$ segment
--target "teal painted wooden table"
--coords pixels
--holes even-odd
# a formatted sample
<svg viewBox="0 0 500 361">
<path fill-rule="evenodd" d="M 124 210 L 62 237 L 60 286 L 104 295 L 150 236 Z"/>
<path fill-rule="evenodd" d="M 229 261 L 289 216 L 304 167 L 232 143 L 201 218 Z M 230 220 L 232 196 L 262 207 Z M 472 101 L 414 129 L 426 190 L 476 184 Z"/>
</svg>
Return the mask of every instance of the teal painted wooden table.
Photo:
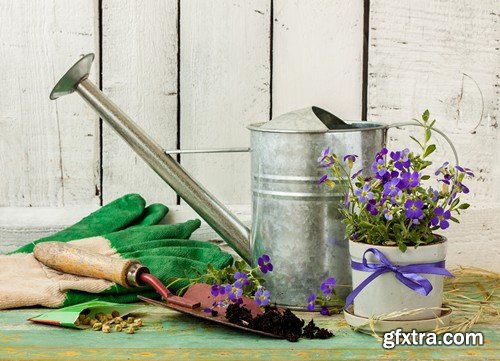
<svg viewBox="0 0 500 361">
<path fill-rule="evenodd" d="M 315 321 L 319 326 L 331 328 L 337 336 L 328 340 L 310 340 L 302 339 L 296 343 L 262 337 L 214 325 L 208 322 L 196 320 L 166 309 L 145 305 L 139 309 L 145 324 L 137 333 L 132 335 L 115 332 L 106 335 L 101 332 L 69 329 L 30 323 L 27 318 L 46 311 L 46 309 L 29 309 L 0 311 L 0 360 L 194 360 L 284 360 L 288 361 L 301 360 L 332 360 L 336 359 L 355 360 L 433 359 L 442 360 L 469 360 L 500 359 L 500 350 L 498 346 L 498 327 L 492 326 L 476 328 L 484 333 L 485 345 L 474 347 L 458 346 L 444 347 L 439 346 L 399 347 L 385 351 L 374 337 L 352 331 L 345 323 L 342 316 L 338 315 L 330 317 L 315 315 Z M 299 313 L 299 316 L 307 320 L 311 317 L 309 313 Z"/>
</svg>

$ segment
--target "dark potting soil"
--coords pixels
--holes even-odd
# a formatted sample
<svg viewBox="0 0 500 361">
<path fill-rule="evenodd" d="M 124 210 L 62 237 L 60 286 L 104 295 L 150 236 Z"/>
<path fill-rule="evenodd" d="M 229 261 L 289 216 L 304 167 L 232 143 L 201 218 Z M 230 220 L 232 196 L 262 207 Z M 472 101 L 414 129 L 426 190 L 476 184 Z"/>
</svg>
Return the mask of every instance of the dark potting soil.
<svg viewBox="0 0 500 361">
<path fill-rule="evenodd" d="M 324 339 L 332 337 L 333 333 L 326 329 L 317 327 L 312 319 L 304 328 L 305 321 L 299 318 L 289 309 L 282 310 L 274 306 L 266 306 L 263 314 L 257 316 L 253 318 L 250 311 L 245 307 L 237 303 L 233 303 L 228 306 L 226 310 L 226 317 L 229 322 L 250 328 L 274 334 L 282 337 L 292 342 L 296 342 L 300 337 Z"/>
<path fill-rule="evenodd" d="M 311 339 L 317 338 L 320 339 L 327 339 L 334 336 L 332 332 L 327 329 L 323 328 L 320 328 L 315 325 L 314 320 L 312 320 L 304 327 L 302 336 Z"/>
</svg>

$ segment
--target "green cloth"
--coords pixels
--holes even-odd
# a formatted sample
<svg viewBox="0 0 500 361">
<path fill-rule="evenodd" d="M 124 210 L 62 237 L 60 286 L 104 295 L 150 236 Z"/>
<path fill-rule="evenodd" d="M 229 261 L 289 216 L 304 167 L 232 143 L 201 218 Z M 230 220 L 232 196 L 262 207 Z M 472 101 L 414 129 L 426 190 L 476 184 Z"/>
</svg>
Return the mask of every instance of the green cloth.
<svg viewBox="0 0 500 361">
<path fill-rule="evenodd" d="M 9 292 L 5 299 L 10 301 L 3 304 L 0 299 L 0 309 L 26 306 L 43 305 L 50 307 L 61 307 L 96 299 L 111 302 L 125 303 L 137 301 L 137 294 L 156 299 L 160 297 L 151 287 L 133 288 L 128 289 L 110 282 L 94 281 L 90 278 L 69 276 L 52 271 L 52 275 L 38 275 L 34 266 L 37 262 L 32 255 L 33 248 L 38 243 L 50 241 L 71 242 L 68 244 L 90 251 L 100 250 L 104 254 L 127 259 L 135 259 L 150 269 L 150 272 L 165 284 L 178 277 L 191 278 L 198 272 L 205 271 L 208 263 L 219 269 L 232 264 L 234 258 L 214 244 L 200 241 L 187 240 L 200 225 L 200 220 L 191 220 L 177 224 L 158 224 L 168 212 L 168 208 L 161 204 L 153 204 L 147 207 L 143 198 L 136 194 L 129 194 L 114 201 L 96 211 L 75 224 L 51 236 L 40 239 L 11 252 L 9 256 L 0 256 L 0 264 L 16 264 L 24 261 L 29 270 L 24 274 L 20 272 L 13 275 L 5 275 L 5 284 L 9 277 L 18 277 L 25 284 L 32 285 L 33 292 L 23 294 L 19 290 L 19 302 L 12 302 L 12 297 L 17 298 L 15 290 L 0 286 L 0 292 Z M 187 283 L 179 282 L 169 289 L 174 292 Z M 53 284 L 59 284 L 55 288 L 54 295 L 46 295 L 47 290 L 54 290 Z M 45 285 L 43 289 L 35 290 L 38 284 Z M 15 278 L 11 284 L 17 284 Z M 19 263 L 19 270 L 24 267 Z M 35 299 L 44 300 L 36 303 Z"/>
</svg>

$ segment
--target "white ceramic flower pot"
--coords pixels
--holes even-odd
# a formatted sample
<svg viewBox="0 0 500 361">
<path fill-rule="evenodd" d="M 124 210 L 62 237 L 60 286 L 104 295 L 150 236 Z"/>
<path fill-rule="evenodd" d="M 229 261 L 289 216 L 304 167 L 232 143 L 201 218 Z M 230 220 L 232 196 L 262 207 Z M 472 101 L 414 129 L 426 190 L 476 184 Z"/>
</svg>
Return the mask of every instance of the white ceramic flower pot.
<svg viewBox="0 0 500 361">
<path fill-rule="evenodd" d="M 442 308 L 443 288 L 444 276 L 429 274 L 420 274 L 430 281 L 433 289 L 427 296 L 421 295 L 399 281 L 393 272 L 387 272 L 379 276 L 361 290 L 354 300 L 354 314 L 366 318 L 383 315 L 390 313 L 425 308 Z M 445 259 L 447 247 L 446 240 L 443 236 L 443 241 L 432 245 L 423 245 L 416 248 L 410 247 L 403 253 L 395 246 L 378 246 L 349 241 L 349 249 L 352 260 L 361 263 L 365 251 L 369 248 L 374 248 L 382 252 L 393 265 L 403 265 L 440 262 Z M 441 311 L 433 309 L 396 317 L 401 320 L 417 320 L 434 318 L 440 315 Z M 352 269 L 353 290 L 372 273 Z M 367 263 L 380 263 L 372 253 L 366 253 Z"/>
</svg>

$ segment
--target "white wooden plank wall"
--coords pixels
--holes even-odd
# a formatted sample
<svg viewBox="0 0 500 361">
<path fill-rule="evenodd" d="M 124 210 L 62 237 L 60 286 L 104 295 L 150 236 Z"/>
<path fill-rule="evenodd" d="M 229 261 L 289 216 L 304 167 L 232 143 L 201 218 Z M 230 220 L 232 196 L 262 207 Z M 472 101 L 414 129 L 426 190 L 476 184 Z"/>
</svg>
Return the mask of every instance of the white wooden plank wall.
<svg viewBox="0 0 500 361">
<path fill-rule="evenodd" d="M 177 28 L 178 4 L 177 0 L 126 0 L 102 0 L 102 40 L 103 66 L 102 81 L 103 91 L 148 133 L 157 142 L 165 148 L 177 148 L 177 122 Z M 139 193 L 148 201 L 175 204 L 177 198 L 175 194 L 107 124 L 103 124 L 103 155 L 102 160 L 103 182 L 103 201 L 106 203 L 126 193 L 134 192 Z"/>
<path fill-rule="evenodd" d="M 181 2 L 180 37 L 181 50 L 180 79 L 181 110 L 180 114 L 181 136 L 180 140 L 181 148 L 192 149 L 239 147 L 249 146 L 249 132 L 245 127 L 250 124 L 269 120 L 270 104 L 270 0 L 234 1 L 215 1 L 193 0 Z M 181 164 L 221 201 L 231 204 L 250 203 L 250 170 L 248 153 L 185 155 L 181 157 Z"/>
<path fill-rule="evenodd" d="M 361 120 L 362 104 L 363 38 L 363 1 L 325 0 L 302 1 L 298 0 L 274 0 L 273 82 L 273 117 L 290 111 L 313 105 L 325 108 L 343 119 Z"/>
<path fill-rule="evenodd" d="M 71 99 L 57 103 L 49 100 L 48 95 L 55 82 L 73 61 L 83 52 L 97 52 L 99 48 L 96 27 L 96 9 L 93 1 L 81 0 L 71 2 L 38 0 L 34 1 L 2 0 L 0 4 L 0 206 L 59 206 L 77 204 L 94 204 L 99 202 L 99 140 L 97 117 L 79 99 Z M 95 80 L 100 69 L 97 65 L 90 76 Z"/>
<path fill-rule="evenodd" d="M 305 106 L 319 105 L 346 119 L 360 119 L 366 106 L 368 121 L 395 122 L 410 120 L 427 108 L 457 146 L 462 164 L 475 169 L 478 178 L 469 183 L 473 208 L 447 236 L 455 240 L 450 250 L 450 262 L 492 267 L 500 262 L 483 263 L 489 254 L 500 254 L 497 243 L 500 238 L 497 216 L 500 206 L 500 180 L 498 126 L 500 101 L 499 6 L 498 1 L 403 1 L 289 0 L 152 1 L 84 0 L 65 2 L 58 0 L 5 0 L 0 3 L 0 240 L 4 250 L 26 240 L 27 235 L 35 237 L 66 225 L 99 205 L 128 192 L 140 192 L 148 200 L 175 205 L 177 196 L 104 124 L 101 135 L 97 116 L 75 95 L 51 102 L 47 96 L 54 83 L 81 53 L 95 52 L 97 56 L 91 76 L 105 92 L 165 148 L 216 148 L 248 145 L 249 133 L 244 126 Z M 248 154 L 183 155 L 180 162 L 209 189 L 229 205 L 247 204 L 236 208 L 249 223 L 250 182 Z M 391 131 L 391 147 L 406 146 L 407 135 L 418 131 Z M 173 207 L 171 221 L 194 216 L 182 205 Z M 438 141 L 443 150 L 435 158 L 438 162 L 452 155 L 444 142 Z M 215 235 L 205 226 L 196 236 L 209 239 Z M 368 42 L 364 50 L 363 31 L 368 29 Z M 482 118 L 481 93 L 485 104 Z M 40 207 L 27 212 L 27 206 Z M 363 29 L 367 14 L 368 28 Z M 102 75 L 99 66 L 102 55 Z"/>
<path fill-rule="evenodd" d="M 461 223 L 442 233 L 450 239 L 449 251 L 455 254 L 462 264 L 473 263 L 479 266 L 500 269 L 500 228 L 497 220 L 500 209 L 500 165 L 498 158 L 500 151 L 498 136 L 500 73 L 499 29 L 500 4 L 497 0 L 475 1 L 410 1 L 370 0 L 368 76 L 368 120 L 391 123 L 405 121 L 418 116 L 427 108 L 437 120 L 436 126 L 445 131 L 457 148 L 461 164 L 474 170 L 476 178 L 465 182 L 472 192 L 461 197 L 472 204 L 473 209 L 464 212 Z M 407 131 L 390 131 L 392 147 L 404 147 L 408 146 L 408 134 L 421 136 L 422 132 L 413 127 Z M 453 159 L 447 144 L 436 135 L 436 140 L 440 147 L 433 159 L 438 166 L 445 160 Z M 481 93 L 484 100 L 484 111 L 482 107 Z"/>
</svg>

